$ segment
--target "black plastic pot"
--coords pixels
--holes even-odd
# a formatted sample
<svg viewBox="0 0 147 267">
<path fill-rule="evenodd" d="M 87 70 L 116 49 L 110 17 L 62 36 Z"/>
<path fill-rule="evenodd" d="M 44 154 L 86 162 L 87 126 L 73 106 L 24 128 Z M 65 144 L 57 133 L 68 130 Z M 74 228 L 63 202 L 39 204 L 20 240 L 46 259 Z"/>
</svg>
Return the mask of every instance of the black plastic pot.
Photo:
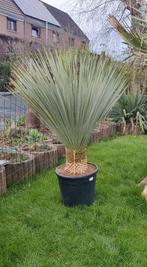
<svg viewBox="0 0 147 267">
<path fill-rule="evenodd" d="M 86 176 L 64 176 L 60 174 L 59 173 L 57 168 L 56 170 L 56 174 L 58 178 L 59 184 L 63 202 L 65 206 L 74 207 L 72 206 L 85 205 L 91 205 L 94 201 L 95 195 L 96 175 L 98 171 L 98 169 L 97 165 L 89 163 L 97 168 L 96 169 L 93 173 L 92 173 Z"/>
</svg>

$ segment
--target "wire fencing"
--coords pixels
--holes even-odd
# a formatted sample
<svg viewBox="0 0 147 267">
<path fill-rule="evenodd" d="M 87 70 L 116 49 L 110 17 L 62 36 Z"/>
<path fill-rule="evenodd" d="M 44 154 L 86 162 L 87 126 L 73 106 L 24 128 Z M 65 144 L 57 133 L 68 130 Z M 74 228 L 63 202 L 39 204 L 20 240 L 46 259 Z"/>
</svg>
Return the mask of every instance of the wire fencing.
<svg viewBox="0 0 147 267">
<path fill-rule="evenodd" d="M 0 127 L 1 129 L 5 128 L 9 125 L 10 126 L 13 124 L 17 125 L 18 120 L 26 115 L 26 110 L 27 108 L 23 101 L 22 101 L 16 97 L 11 94 L 7 92 L 0 92 Z"/>
</svg>

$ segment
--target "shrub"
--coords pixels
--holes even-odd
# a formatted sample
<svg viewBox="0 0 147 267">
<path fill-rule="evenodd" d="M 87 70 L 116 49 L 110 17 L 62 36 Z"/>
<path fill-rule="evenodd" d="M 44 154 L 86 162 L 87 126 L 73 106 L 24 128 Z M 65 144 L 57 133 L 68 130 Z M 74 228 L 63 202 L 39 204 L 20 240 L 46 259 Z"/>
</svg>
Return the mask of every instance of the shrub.
<svg viewBox="0 0 147 267">
<path fill-rule="evenodd" d="M 0 62 L 0 89 L 1 93 L 3 91 L 7 91 L 7 88 L 8 86 L 11 73 L 11 67 L 9 62 Z"/>
<path fill-rule="evenodd" d="M 111 115 L 115 122 L 124 122 L 124 124 L 132 124 L 132 129 L 135 126 L 139 127 L 139 128 L 143 133 L 147 126 L 147 107 L 146 98 L 144 94 L 144 92 L 130 92 L 132 93 L 124 94 L 123 94 L 116 104 L 112 110 Z"/>
</svg>

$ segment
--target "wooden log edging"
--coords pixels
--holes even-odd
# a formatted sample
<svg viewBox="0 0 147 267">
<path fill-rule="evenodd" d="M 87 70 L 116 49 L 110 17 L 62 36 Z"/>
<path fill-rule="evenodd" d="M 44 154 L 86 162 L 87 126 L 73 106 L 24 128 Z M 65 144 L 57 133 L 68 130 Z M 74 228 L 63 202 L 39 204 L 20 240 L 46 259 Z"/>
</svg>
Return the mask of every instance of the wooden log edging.
<svg viewBox="0 0 147 267">
<path fill-rule="evenodd" d="M 6 186 L 8 187 L 14 183 L 16 183 L 22 181 L 23 181 L 34 175 L 36 170 L 35 169 L 35 163 L 34 156 L 27 153 L 22 153 L 28 157 L 28 159 L 24 161 L 16 162 L 17 163 L 11 162 L 11 161 L 5 164 L 6 182 Z"/>
<path fill-rule="evenodd" d="M 115 123 L 111 123 L 110 125 L 105 125 L 104 127 L 94 130 L 91 135 L 90 139 L 89 144 L 95 143 L 101 140 L 105 139 L 109 137 L 111 137 L 117 134 L 117 128 Z"/>
<path fill-rule="evenodd" d="M 56 148 L 57 149 L 58 161 L 63 158 L 65 157 L 65 146 L 62 144 L 54 144 L 54 145 Z"/>
<path fill-rule="evenodd" d="M 133 125 L 130 123 L 125 124 L 122 122 L 120 123 L 118 123 L 117 126 L 117 133 L 123 135 L 135 135 L 133 134 L 138 135 L 143 134 L 143 133 L 139 127 L 140 126 Z"/>
<path fill-rule="evenodd" d="M 18 154 L 25 155 L 29 158 L 27 160 L 19 162 L 13 162 L 9 161 L 4 165 L 6 166 L 0 166 L 0 195 L 6 192 L 6 188 L 12 185 L 12 184 L 20 182 L 26 180 L 30 177 L 39 172 L 46 169 L 51 168 L 56 166 L 58 162 L 58 154 L 56 146 L 52 145 L 47 148 L 50 150 L 43 152 L 38 152 L 26 153 L 26 151 L 22 151 L 17 153 Z M 8 158 L 13 153 L 5 153 L 4 157 Z"/>
<path fill-rule="evenodd" d="M 29 152 L 34 156 L 35 164 L 35 169 L 36 173 L 43 171 L 41 170 L 46 170 L 46 169 L 55 167 L 57 165 L 58 161 L 58 154 L 57 149 L 54 145 L 50 145 L 49 147 L 48 145 L 48 149 L 47 151 L 39 152 Z"/>
<path fill-rule="evenodd" d="M 0 195 L 6 192 L 6 176 L 5 167 L 4 166 L 0 166 Z"/>
</svg>

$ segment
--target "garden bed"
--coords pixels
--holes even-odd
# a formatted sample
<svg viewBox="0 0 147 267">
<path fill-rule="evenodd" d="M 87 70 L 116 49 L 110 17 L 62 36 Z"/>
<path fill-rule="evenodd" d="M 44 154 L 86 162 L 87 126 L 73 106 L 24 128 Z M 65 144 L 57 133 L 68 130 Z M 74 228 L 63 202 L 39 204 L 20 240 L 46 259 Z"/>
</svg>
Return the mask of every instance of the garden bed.
<svg viewBox="0 0 147 267">
<path fill-rule="evenodd" d="M 34 156 L 26 153 L 12 153 L 6 152 L 0 154 L 0 158 L 1 160 L 5 160 L 7 162 L 3 165 L 5 166 L 6 182 L 7 187 L 13 184 L 14 183 L 22 181 L 33 175 L 35 172 L 35 163 Z"/>
<path fill-rule="evenodd" d="M 89 142 L 90 144 L 95 143 L 96 143 L 100 140 L 105 139 L 109 137 L 114 136 L 117 132 L 116 124 L 112 122 L 103 122 L 105 123 L 101 123 L 92 133 L 90 138 L 90 142 Z"/>
<path fill-rule="evenodd" d="M 42 171 L 43 170 L 54 167 L 57 165 L 58 159 L 58 153 L 56 147 L 53 145 L 49 145 L 51 146 L 47 146 L 45 150 L 44 148 L 44 151 L 33 151 L 29 150 L 29 148 L 28 147 L 28 152 L 34 156 L 35 164 L 35 170 L 37 173 Z"/>
<path fill-rule="evenodd" d="M 54 144 L 55 148 L 56 146 L 58 156 L 58 160 L 59 160 L 65 157 L 65 146 L 62 144 L 57 143 L 59 144 Z"/>
<path fill-rule="evenodd" d="M 123 124 L 125 123 L 118 123 L 117 126 L 117 133 L 123 134 L 126 135 L 132 135 L 136 134 L 137 135 L 141 135 L 143 133 L 140 128 L 135 125 L 134 124 L 133 128 L 131 123 L 129 123 L 125 125 Z"/>
</svg>

